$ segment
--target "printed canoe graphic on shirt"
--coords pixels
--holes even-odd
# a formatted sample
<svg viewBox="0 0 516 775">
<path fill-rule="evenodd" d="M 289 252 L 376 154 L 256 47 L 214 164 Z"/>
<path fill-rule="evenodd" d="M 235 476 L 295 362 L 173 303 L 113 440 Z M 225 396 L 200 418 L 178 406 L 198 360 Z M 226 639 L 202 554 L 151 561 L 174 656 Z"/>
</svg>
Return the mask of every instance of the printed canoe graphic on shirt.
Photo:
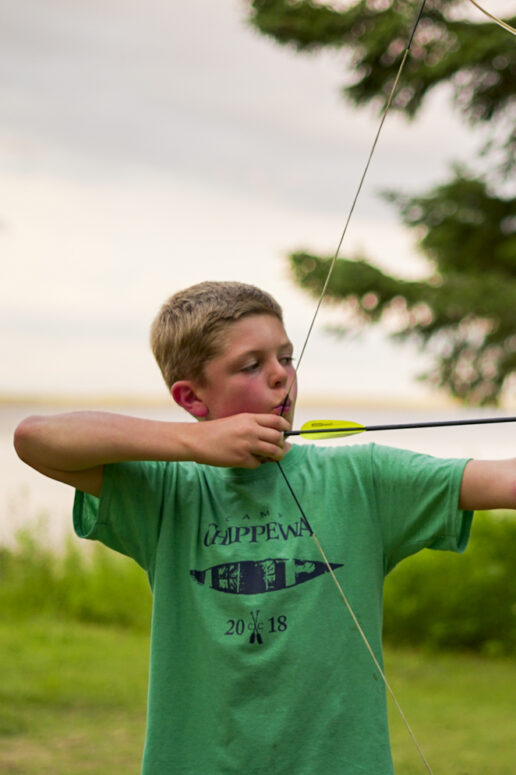
<svg viewBox="0 0 516 775">
<path fill-rule="evenodd" d="M 201 585 L 207 584 L 211 589 L 232 594 L 254 594 L 266 592 L 274 592 L 306 582 L 328 572 L 328 568 L 323 562 L 297 559 L 293 558 L 269 558 L 260 561 L 243 560 L 216 565 L 204 570 L 189 570 L 192 577 Z M 332 571 L 342 566 L 342 564 L 331 563 Z"/>
</svg>

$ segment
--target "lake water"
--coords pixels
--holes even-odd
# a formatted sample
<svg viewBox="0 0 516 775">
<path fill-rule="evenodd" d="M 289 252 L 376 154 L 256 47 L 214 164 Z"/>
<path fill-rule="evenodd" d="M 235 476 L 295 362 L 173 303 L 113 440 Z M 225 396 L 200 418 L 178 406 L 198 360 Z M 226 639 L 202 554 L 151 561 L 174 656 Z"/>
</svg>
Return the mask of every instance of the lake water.
<svg viewBox="0 0 516 775">
<path fill-rule="evenodd" d="M 39 407 L 26 405 L 7 404 L 0 407 L 0 544 L 11 544 L 17 531 L 24 526 L 34 531 L 39 521 L 44 520 L 46 537 L 51 544 L 60 545 L 65 537 L 72 535 L 71 515 L 74 492 L 72 488 L 42 477 L 18 460 L 12 445 L 12 437 L 15 427 L 23 417 L 37 413 L 42 414 L 63 411 L 62 407 Z M 334 441 L 333 444 L 360 444 L 372 441 L 392 446 L 401 447 L 442 457 L 469 457 L 497 459 L 516 456 L 516 424 L 506 424 L 372 433 Z M 489 416 L 503 416 L 503 412 L 449 408 L 436 410 L 376 408 L 342 405 L 314 407 L 299 406 L 296 412 L 296 428 L 307 420 L 329 418 L 355 421 L 364 424 L 396 423 Z M 187 416 L 172 403 L 169 407 L 129 406 L 109 407 L 109 410 L 159 420 L 184 421 Z"/>
</svg>

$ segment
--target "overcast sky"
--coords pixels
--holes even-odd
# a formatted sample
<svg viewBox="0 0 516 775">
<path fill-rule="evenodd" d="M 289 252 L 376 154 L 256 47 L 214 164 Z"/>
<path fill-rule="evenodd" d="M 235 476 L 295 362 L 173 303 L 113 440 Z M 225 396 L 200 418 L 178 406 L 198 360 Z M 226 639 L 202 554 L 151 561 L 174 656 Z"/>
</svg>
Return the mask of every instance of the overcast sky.
<svg viewBox="0 0 516 775">
<path fill-rule="evenodd" d="M 339 88 L 350 78 L 348 61 L 342 54 L 300 55 L 256 34 L 246 22 L 244 0 L 0 0 L 0 256 L 3 280 L 0 286 L 0 392 L 165 394 L 147 345 L 149 323 L 164 298 L 184 286 L 206 279 L 230 279 L 259 284 L 274 294 L 284 307 L 288 330 L 299 351 L 315 303 L 294 287 L 288 276 L 286 253 L 300 247 L 333 254 L 379 120 L 370 110 L 357 111 L 340 97 Z M 450 112 L 446 92 L 437 92 L 413 124 L 391 114 L 387 122 L 343 250 L 347 255 L 365 252 L 381 265 L 413 277 L 425 272 L 411 237 L 400 228 L 395 212 L 377 196 L 380 190 L 395 187 L 416 193 L 445 178 L 451 159 L 471 160 L 480 140 Z M 300 378 L 306 394 L 406 397 L 425 394 L 411 379 L 425 364 L 410 348 L 396 349 L 377 331 L 359 342 L 337 341 L 324 333 L 324 323 L 336 315 L 322 315 L 303 362 Z"/>
</svg>

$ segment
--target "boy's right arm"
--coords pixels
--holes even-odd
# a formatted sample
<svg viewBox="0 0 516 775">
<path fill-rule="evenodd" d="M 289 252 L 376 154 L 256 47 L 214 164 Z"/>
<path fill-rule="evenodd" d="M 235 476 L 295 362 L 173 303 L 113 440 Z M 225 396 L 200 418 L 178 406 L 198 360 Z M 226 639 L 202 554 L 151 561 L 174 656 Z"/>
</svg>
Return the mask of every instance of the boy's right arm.
<svg viewBox="0 0 516 775">
<path fill-rule="evenodd" d="M 58 415 L 29 417 L 20 423 L 15 432 L 14 442 L 17 453 L 22 460 L 43 474 L 96 496 L 101 492 L 104 464 L 134 460 L 193 461 L 210 465 L 255 468 L 267 459 L 280 460 L 285 453 L 283 432 L 291 427 L 285 418 L 272 414 L 241 414 L 221 419 L 199 422 L 176 423 L 155 421 L 106 412 L 74 412 Z"/>
</svg>

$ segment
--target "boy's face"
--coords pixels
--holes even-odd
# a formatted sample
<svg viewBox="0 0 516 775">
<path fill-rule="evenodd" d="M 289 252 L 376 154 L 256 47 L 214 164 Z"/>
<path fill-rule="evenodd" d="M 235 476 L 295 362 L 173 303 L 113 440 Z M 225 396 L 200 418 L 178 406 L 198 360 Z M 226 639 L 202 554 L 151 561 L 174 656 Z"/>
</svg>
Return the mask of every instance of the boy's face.
<svg viewBox="0 0 516 775">
<path fill-rule="evenodd" d="M 228 327 L 220 353 L 208 362 L 204 370 L 205 378 L 204 385 L 195 387 L 195 391 L 209 412 L 203 419 L 216 419 L 244 412 L 281 414 L 292 424 L 297 390 L 292 356 L 293 348 L 281 322 L 276 316 L 267 314 L 256 314 L 247 316 Z M 282 413 L 282 404 L 289 388 L 291 388 L 287 405 Z"/>
</svg>

